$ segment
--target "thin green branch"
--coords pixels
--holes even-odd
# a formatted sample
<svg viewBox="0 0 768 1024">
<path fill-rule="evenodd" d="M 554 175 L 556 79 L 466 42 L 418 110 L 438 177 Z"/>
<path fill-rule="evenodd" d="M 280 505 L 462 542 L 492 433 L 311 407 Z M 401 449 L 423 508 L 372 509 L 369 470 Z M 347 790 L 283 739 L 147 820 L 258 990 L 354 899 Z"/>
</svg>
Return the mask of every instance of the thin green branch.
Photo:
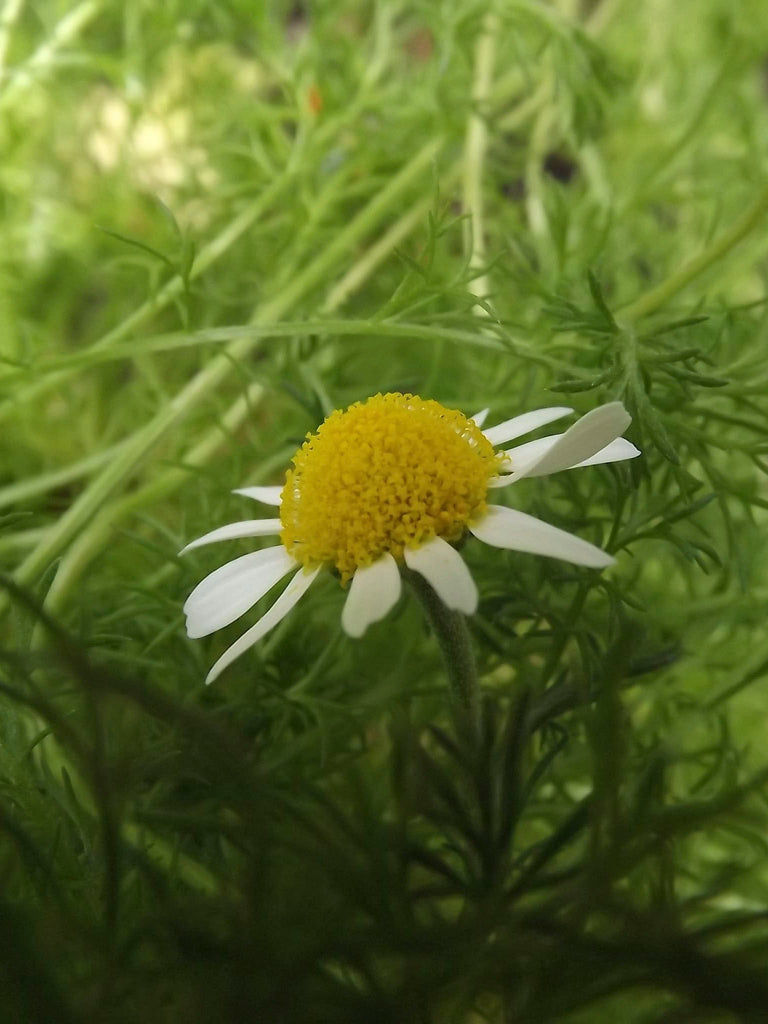
<svg viewBox="0 0 768 1024">
<path fill-rule="evenodd" d="M 480 34 L 475 45 L 475 70 L 471 96 L 472 105 L 466 129 L 463 164 L 463 207 L 469 218 L 465 224 L 465 248 L 468 253 L 468 262 L 470 269 L 479 273 L 469 283 L 470 290 L 481 300 L 487 300 L 491 289 L 487 274 L 483 272 L 486 262 L 483 182 L 485 159 L 488 142 L 487 108 L 490 101 L 496 41 L 499 30 L 499 18 L 494 12 L 489 11 L 484 18 Z M 481 304 L 475 307 L 476 315 L 487 316 L 487 311 Z"/>
<path fill-rule="evenodd" d="M 66 14 L 56 26 L 48 39 L 37 49 L 23 66 L 15 69 L 13 75 L 0 92 L 0 110 L 14 102 L 24 90 L 46 75 L 55 63 L 59 50 L 73 41 L 79 34 L 101 11 L 103 4 L 94 0 L 85 0 Z"/>
<path fill-rule="evenodd" d="M 0 489 L 0 508 L 18 503 L 74 481 L 101 467 L 115 457 L 125 442 L 120 442 L 95 452 L 63 468 L 40 474 L 9 485 Z"/>
<path fill-rule="evenodd" d="M 0 91 L 2 87 L 2 82 L 6 72 L 5 68 L 8 49 L 10 42 L 11 31 L 16 23 L 24 5 L 24 0 L 7 0 L 0 14 Z"/>
<path fill-rule="evenodd" d="M 20 371 L 13 371 L 2 382 L 11 387 L 19 380 L 31 375 L 37 376 L 75 369 L 85 370 L 116 361 L 129 360 L 150 354 L 183 350 L 203 345 L 222 345 L 247 339 L 258 340 L 294 338 L 298 336 L 342 337 L 359 336 L 440 340 L 504 351 L 504 343 L 490 335 L 479 336 L 476 332 L 405 321 L 308 319 L 292 321 L 257 323 L 166 334 L 104 348 L 92 348 L 66 356 L 40 362 Z M 355 264 L 355 273 L 345 280 L 343 288 L 335 287 L 323 305 L 324 311 L 349 296 L 351 285 L 362 283 L 376 264 L 389 253 L 378 244 L 367 252 L 364 264 Z M 0 490 L 0 504 L 4 492 Z"/>
<path fill-rule="evenodd" d="M 699 254 L 673 273 L 663 282 L 619 311 L 622 323 L 628 325 L 655 312 L 690 284 L 693 280 L 712 267 L 741 242 L 759 225 L 768 210 L 768 184 L 762 190 L 753 204 L 721 235 L 717 238 Z"/>
</svg>

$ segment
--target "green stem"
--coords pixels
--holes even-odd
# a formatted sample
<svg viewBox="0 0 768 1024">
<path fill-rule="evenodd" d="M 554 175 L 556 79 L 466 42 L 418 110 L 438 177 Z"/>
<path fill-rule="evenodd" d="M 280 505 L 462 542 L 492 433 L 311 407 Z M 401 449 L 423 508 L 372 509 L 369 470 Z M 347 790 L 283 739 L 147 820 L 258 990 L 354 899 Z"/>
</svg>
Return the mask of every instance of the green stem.
<svg viewBox="0 0 768 1024">
<path fill-rule="evenodd" d="M 17 22 L 25 0 L 8 0 L 0 16 L 0 84 L 5 75 L 5 69 L 6 61 L 10 40 L 11 31 Z"/>
<path fill-rule="evenodd" d="M 739 243 L 756 227 L 768 209 L 768 185 L 760 193 L 753 205 L 726 230 L 699 254 L 666 279 L 662 283 L 619 311 L 622 323 L 634 322 L 654 312 L 661 307 L 671 298 L 681 291 L 695 278 L 714 264 Z"/>
<path fill-rule="evenodd" d="M 93 0 L 86 0 L 66 13 L 53 29 L 48 38 L 32 55 L 26 62 L 15 69 L 13 75 L 4 86 L 0 95 L 0 111 L 6 107 L 27 89 L 39 81 L 56 66 L 59 51 L 74 40 L 87 25 L 101 12 L 102 4 Z M 10 29 L 20 12 L 21 4 L 12 2 L 3 16 L 4 29 Z"/>
<path fill-rule="evenodd" d="M 349 319 L 322 319 L 293 320 L 161 334 L 137 341 L 115 345 L 107 349 L 91 348 L 59 358 L 42 361 L 29 369 L 13 370 L 0 379 L 0 385 L 11 391 L 17 381 L 34 374 L 38 376 L 60 374 L 62 370 L 79 369 L 86 370 L 115 361 L 130 360 L 150 354 L 182 350 L 201 345 L 226 345 L 239 338 L 263 340 L 288 339 L 301 335 L 317 335 L 321 337 L 371 337 L 380 342 L 381 337 L 411 339 L 428 341 L 443 340 L 462 345 L 470 345 L 507 353 L 510 344 L 525 345 L 524 341 L 508 333 L 503 342 L 493 336 L 478 336 L 475 331 L 444 328 L 431 324 L 393 320 Z M 322 308 L 330 310 L 341 294 L 346 298 L 370 276 L 372 267 L 379 264 L 384 255 L 377 242 L 358 264 L 366 267 L 367 273 L 352 280 L 345 277 L 343 290 L 336 286 Z M 19 490 L 0 489 L 0 504 L 10 504 L 18 500 Z M 110 460 L 124 442 L 120 442 L 104 453 L 91 457 L 102 464 Z M 74 464 L 94 469 L 95 462 Z M 77 472 L 74 466 L 60 472 Z M 27 483 L 17 484 L 13 488 L 28 487 Z M 56 485 L 46 484 L 42 489 Z"/>
<path fill-rule="evenodd" d="M 486 299 L 491 291 L 487 275 L 483 272 L 486 262 L 483 189 L 483 174 L 488 141 L 487 117 L 492 88 L 492 76 L 496 41 L 499 31 L 498 17 L 492 12 L 487 12 L 480 35 L 475 45 L 475 71 L 472 89 L 472 108 L 467 124 L 464 151 L 463 186 L 463 206 L 470 219 L 465 224 L 465 247 L 468 251 L 470 269 L 480 273 L 468 283 L 470 289 L 479 299 Z M 476 315 L 487 316 L 485 308 L 479 305 L 475 309 Z"/>
<path fill-rule="evenodd" d="M 90 454 L 83 459 L 62 468 L 19 481 L 0 488 L 0 508 L 19 503 L 88 475 L 90 471 L 101 467 L 115 456 L 124 442 L 122 441 Z"/>
<path fill-rule="evenodd" d="M 429 583 L 419 574 L 403 568 L 403 574 L 419 600 L 440 646 L 456 711 L 463 726 L 467 726 L 472 738 L 478 737 L 480 726 L 480 709 L 479 686 L 471 637 L 464 617 L 461 613 L 451 610 L 443 603 Z"/>
</svg>

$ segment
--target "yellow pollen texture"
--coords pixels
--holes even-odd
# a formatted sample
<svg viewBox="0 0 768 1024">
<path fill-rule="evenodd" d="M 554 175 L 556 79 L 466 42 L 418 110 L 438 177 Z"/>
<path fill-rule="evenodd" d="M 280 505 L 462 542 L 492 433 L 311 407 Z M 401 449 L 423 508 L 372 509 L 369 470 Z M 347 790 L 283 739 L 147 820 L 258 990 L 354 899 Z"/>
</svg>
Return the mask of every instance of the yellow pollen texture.
<svg viewBox="0 0 768 1024">
<path fill-rule="evenodd" d="M 295 454 L 283 488 L 280 515 L 282 526 L 281 540 L 288 551 L 305 566 L 333 565 L 346 583 L 358 567 L 369 565 L 387 551 L 399 561 L 406 547 L 417 547 L 437 535 L 451 542 L 459 539 L 470 521 L 484 511 L 489 480 L 499 473 L 499 458 L 476 424 L 459 412 L 409 394 L 388 393 L 332 413 Z"/>
</svg>

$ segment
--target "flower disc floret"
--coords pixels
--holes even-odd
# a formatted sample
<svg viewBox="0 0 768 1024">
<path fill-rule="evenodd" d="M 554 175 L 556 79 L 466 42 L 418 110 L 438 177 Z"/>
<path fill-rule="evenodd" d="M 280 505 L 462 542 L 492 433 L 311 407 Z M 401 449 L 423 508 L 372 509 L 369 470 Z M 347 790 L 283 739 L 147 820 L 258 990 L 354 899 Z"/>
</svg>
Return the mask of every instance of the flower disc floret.
<svg viewBox="0 0 768 1024">
<path fill-rule="evenodd" d="M 406 548 L 415 548 L 436 536 L 452 542 L 459 539 L 472 520 L 484 513 L 489 481 L 500 473 L 499 457 L 476 424 L 461 413 L 409 394 L 391 393 L 378 395 L 330 415 L 294 456 L 281 497 L 282 544 L 303 566 L 332 565 L 346 582 L 358 568 L 370 565 L 387 552 L 400 561 Z"/>
</svg>

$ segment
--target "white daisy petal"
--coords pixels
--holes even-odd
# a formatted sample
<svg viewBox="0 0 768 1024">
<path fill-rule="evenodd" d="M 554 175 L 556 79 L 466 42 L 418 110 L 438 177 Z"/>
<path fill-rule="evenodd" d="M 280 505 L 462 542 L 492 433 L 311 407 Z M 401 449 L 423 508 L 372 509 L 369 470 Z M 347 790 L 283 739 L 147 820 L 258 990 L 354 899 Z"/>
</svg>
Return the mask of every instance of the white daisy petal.
<svg viewBox="0 0 768 1024">
<path fill-rule="evenodd" d="M 504 468 L 508 468 L 514 476 L 535 476 L 547 474 L 554 471 L 541 468 L 541 463 L 530 472 L 528 471 L 541 456 L 550 450 L 564 434 L 557 434 L 534 440 L 506 451 L 508 458 Z M 627 439 L 620 437 L 612 441 L 592 456 L 563 468 L 570 469 L 622 461 L 640 456 L 641 452 Z"/>
<path fill-rule="evenodd" d="M 361 637 L 371 624 L 383 618 L 398 600 L 401 588 L 401 581 L 396 562 L 390 554 L 386 553 L 370 566 L 357 569 L 352 580 L 341 618 L 343 628 L 347 634 L 353 637 Z"/>
<path fill-rule="evenodd" d="M 553 473 L 573 467 L 595 455 L 621 435 L 631 421 L 631 417 L 621 402 L 613 402 L 596 408 L 582 417 L 524 469 L 514 473 L 517 479 L 527 476 L 538 476 Z"/>
<path fill-rule="evenodd" d="M 500 506 L 490 505 L 484 517 L 470 528 L 471 533 L 480 540 L 492 546 L 557 558 L 579 565 L 595 568 L 603 568 L 612 564 L 615 560 L 605 552 L 580 538 L 519 511 Z"/>
<path fill-rule="evenodd" d="M 244 555 L 218 568 L 199 583 L 187 599 L 184 608 L 187 618 L 187 632 L 189 636 L 195 638 L 207 635 L 233 622 L 243 614 L 297 564 L 295 560 L 282 545 L 272 547 Z"/>
<path fill-rule="evenodd" d="M 565 435 L 561 433 L 540 438 L 527 442 L 505 452 L 507 458 L 503 467 L 510 470 L 516 476 L 523 473 L 551 449 L 558 440 Z"/>
<path fill-rule="evenodd" d="M 212 667 L 205 680 L 206 685 L 212 683 L 229 664 L 257 642 L 281 621 L 290 612 L 306 591 L 317 576 L 319 568 L 308 573 L 301 568 L 291 580 L 286 588 L 271 608 L 263 615 L 261 619 L 228 648 Z"/>
<path fill-rule="evenodd" d="M 632 459 L 642 454 L 640 450 L 624 437 L 619 437 L 604 447 L 595 455 L 576 464 L 575 468 L 579 468 L 594 465 L 610 463 Z"/>
<path fill-rule="evenodd" d="M 532 467 L 534 463 L 545 453 L 550 450 L 562 434 L 558 434 L 534 440 L 510 450 L 506 453 L 509 457 L 502 468 L 512 471 L 507 475 L 501 475 L 491 480 L 488 486 L 492 488 L 504 487 L 522 477 L 533 477 L 554 472 L 541 466 Z M 563 468 L 572 469 L 627 460 L 638 456 L 642 453 L 628 440 L 620 437 L 611 442 L 594 455 L 573 465 Z"/>
<path fill-rule="evenodd" d="M 265 504 L 279 506 L 281 503 L 282 486 L 254 486 L 245 488 L 235 489 L 232 493 L 247 497 Z"/>
<path fill-rule="evenodd" d="M 484 431 L 485 437 L 495 446 L 505 443 L 567 415 L 574 411 L 569 407 L 550 407 L 525 413 L 498 424 Z"/>
<path fill-rule="evenodd" d="M 485 421 L 489 412 L 489 408 L 485 408 L 476 414 L 471 417 L 476 426 L 481 427 Z"/>
<path fill-rule="evenodd" d="M 477 610 L 478 596 L 477 588 L 467 566 L 460 554 L 448 543 L 439 537 L 435 537 L 414 550 L 405 548 L 404 559 L 407 566 L 424 577 L 447 607 L 466 614 L 472 614 Z"/>
<path fill-rule="evenodd" d="M 276 535 L 280 533 L 282 526 L 280 519 L 265 519 L 263 520 L 250 520 L 231 523 L 216 529 L 194 540 L 185 546 L 179 553 L 181 555 L 192 549 L 220 541 L 250 537 Z"/>
</svg>

